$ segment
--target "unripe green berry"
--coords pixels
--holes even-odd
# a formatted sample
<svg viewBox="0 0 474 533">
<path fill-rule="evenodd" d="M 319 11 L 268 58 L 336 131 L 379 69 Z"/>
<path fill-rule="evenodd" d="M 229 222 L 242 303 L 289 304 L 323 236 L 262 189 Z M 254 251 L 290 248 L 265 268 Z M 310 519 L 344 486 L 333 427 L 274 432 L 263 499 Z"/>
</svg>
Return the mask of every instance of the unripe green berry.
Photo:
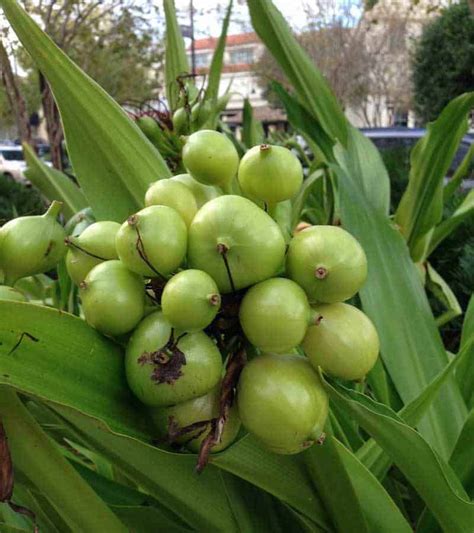
<svg viewBox="0 0 474 533">
<path fill-rule="evenodd" d="M 206 185 L 213 185 L 227 188 L 237 171 L 239 160 L 238 153 L 231 140 L 227 138 L 224 134 L 211 130 L 199 130 L 188 137 L 184 146 L 182 155 L 184 166 L 194 179 Z"/>
<path fill-rule="evenodd" d="M 183 107 L 179 107 L 173 114 L 172 120 L 173 124 L 173 129 L 176 134 L 180 134 L 186 131 L 188 122 L 188 115 L 186 109 Z"/>
<path fill-rule="evenodd" d="M 298 233 L 290 242 L 286 262 L 288 276 L 305 290 L 310 302 L 332 303 L 349 299 L 362 287 L 367 275 L 367 261 L 364 251 L 357 240 L 348 232 L 339 227 L 333 226 L 311 226 Z"/>
<path fill-rule="evenodd" d="M 68 247 L 68 251 L 66 255 L 66 267 L 69 275 L 75 284 L 78 285 L 84 280 L 91 269 L 103 261 L 117 259 L 118 257 L 115 246 L 115 241 L 116 235 L 120 227 L 119 223 L 111 221 L 100 221 L 90 225 L 77 237 L 68 237 L 65 242 Z"/>
<path fill-rule="evenodd" d="M 161 408 L 155 408 L 151 409 L 151 415 L 161 437 L 170 440 L 174 443 L 184 445 L 191 451 L 197 453 L 200 448 L 202 442 L 206 437 L 211 429 L 210 420 L 219 416 L 219 388 L 218 386 L 205 395 L 183 402 L 173 406 Z M 237 406 L 233 405 L 230 409 L 223 430 L 221 440 L 212 448 L 211 452 L 219 452 L 228 447 L 235 439 L 239 432 L 241 424 L 238 414 Z M 198 426 L 192 431 L 182 431 L 192 425 Z"/>
<path fill-rule="evenodd" d="M 200 208 L 206 203 L 211 200 L 221 195 L 221 193 L 216 187 L 205 185 L 197 181 L 189 174 L 179 174 L 169 179 L 172 181 L 177 181 L 183 183 L 193 194 L 197 204 L 197 207 Z"/>
<path fill-rule="evenodd" d="M 358 380 L 363 378 L 372 368 L 376 362 L 379 351 L 379 340 L 377 332 L 371 320 L 361 311 L 355 307 L 344 303 L 336 303 L 332 304 L 322 304 L 314 307 L 314 324 L 308 328 L 307 332 L 302 344 L 303 349 L 315 368 L 319 366 L 327 373 L 336 377 L 347 380 Z"/>
<path fill-rule="evenodd" d="M 181 216 L 188 227 L 191 223 L 197 211 L 197 204 L 194 196 L 190 190 L 183 184 L 169 179 L 162 179 L 152 184 L 148 189 L 145 196 L 145 206 L 158 205 L 164 205 L 175 209 Z"/>
<path fill-rule="evenodd" d="M 6 300 L 24 302 L 28 301 L 25 295 L 20 291 L 14 288 L 4 285 L 0 285 L 0 300 Z"/>
<path fill-rule="evenodd" d="M 246 152 L 239 164 L 238 177 L 239 183 L 243 193 L 248 196 L 262 201 L 269 205 L 273 205 L 279 202 L 290 199 L 299 191 L 303 181 L 303 168 L 297 157 L 285 147 L 263 144 L 254 147 Z"/>
<path fill-rule="evenodd" d="M 152 406 L 169 406 L 204 395 L 217 385 L 222 373 L 222 359 L 219 351 L 211 339 L 204 332 L 186 333 L 172 332 L 172 327 L 160 310 L 143 319 L 131 337 L 126 350 L 125 366 L 128 384 L 133 392 L 142 403 Z"/>
<path fill-rule="evenodd" d="M 221 300 L 217 286 L 213 279 L 205 272 L 200 270 L 190 269 L 181 272 L 172 277 L 165 286 L 161 299 L 163 313 L 172 326 L 180 330 L 191 332 L 201 330 L 208 326 L 214 319 L 220 307 Z"/>
<path fill-rule="evenodd" d="M 87 322 L 102 333 L 113 336 L 122 335 L 132 330 L 142 318 L 145 310 L 145 290 L 143 282 L 140 276 L 128 270 L 122 262 L 117 260 L 111 260 L 99 264 L 92 269 L 80 286 L 80 294 L 84 315 Z"/>
<path fill-rule="evenodd" d="M 281 278 L 272 278 L 259 283 L 250 288 L 243 298 L 239 313 L 240 324 L 248 340 L 255 346 L 265 352 L 286 353 L 301 343 L 305 335 L 310 319 L 310 308 L 305 292 L 293 281 Z"/>
<path fill-rule="evenodd" d="M 116 247 L 120 260 L 132 271 L 142 275 L 152 277 L 168 275 L 177 269 L 185 257 L 187 242 L 187 231 L 185 223 L 177 211 L 167 206 L 150 206 L 131 216 L 120 228 L 116 237 Z"/>
<path fill-rule="evenodd" d="M 66 250 L 64 246 L 65 232 L 63 228 L 56 220 L 62 205 L 60 202 L 53 202 L 47 212 L 41 216 L 27 216 L 14 219 L 6 223 L 0 230 L 0 270 L 4 270 L 5 284 L 13 286 L 16 281 L 21 278 L 46 272 L 52 269 L 64 257 Z"/>
<path fill-rule="evenodd" d="M 316 373 L 307 359 L 298 355 L 265 354 L 254 358 L 244 368 L 240 376 L 237 395 L 239 413 L 243 426 L 256 437 L 271 451 L 282 454 L 292 454 L 300 452 L 312 444 L 321 436 L 328 413 L 328 398 Z"/>
</svg>

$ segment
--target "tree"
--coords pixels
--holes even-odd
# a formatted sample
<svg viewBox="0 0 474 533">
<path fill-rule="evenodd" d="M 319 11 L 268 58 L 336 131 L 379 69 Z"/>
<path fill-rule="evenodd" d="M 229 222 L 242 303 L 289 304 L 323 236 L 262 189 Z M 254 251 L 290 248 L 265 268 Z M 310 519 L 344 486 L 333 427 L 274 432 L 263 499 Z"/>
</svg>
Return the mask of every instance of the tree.
<svg viewBox="0 0 474 533">
<path fill-rule="evenodd" d="M 474 88 L 474 18 L 470 11 L 467 1 L 463 0 L 458 4 L 453 5 L 442 11 L 441 15 L 430 24 L 426 26 L 418 43 L 413 58 L 413 76 L 415 108 L 420 118 L 424 121 L 430 121 L 435 118 L 451 99 Z"/>
</svg>

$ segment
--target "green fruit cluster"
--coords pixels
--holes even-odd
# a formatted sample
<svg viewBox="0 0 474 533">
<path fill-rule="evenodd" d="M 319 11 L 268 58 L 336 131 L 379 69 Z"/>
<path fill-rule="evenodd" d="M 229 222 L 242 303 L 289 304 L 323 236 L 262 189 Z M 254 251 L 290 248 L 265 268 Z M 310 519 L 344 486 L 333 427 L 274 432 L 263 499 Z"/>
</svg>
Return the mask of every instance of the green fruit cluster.
<svg viewBox="0 0 474 533">
<path fill-rule="evenodd" d="M 309 226 L 288 239 L 272 216 L 278 204 L 293 199 L 303 183 L 303 168 L 294 153 L 280 146 L 262 145 L 250 149 L 241 160 L 230 138 L 216 131 L 200 130 L 187 137 L 183 150 L 183 163 L 188 173 L 151 183 L 144 200 L 145 207 L 120 224 L 104 220 L 90 225 L 79 235 L 67 237 L 56 220 L 57 208 L 54 204 L 43 217 L 25 217 L 6 224 L 0 231 L 0 268 L 4 271 L 7 284 L 13 285 L 18 278 L 49 270 L 65 255 L 66 268 L 73 282 L 78 285 L 84 319 L 97 330 L 126 344 L 125 373 L 132 392 L 149 410 L 160 438 L 197 452 L 212 436 L 214 452 L 229 446 L 243 427 L 268 449 L 276 453 L 290 454 L 302 451 L 321 437 L 328 413 L 328 399 L 318 373 L 319 368 L 331 375 L 346 380 L 361 380 L 375 364 L 379 350 L 378 334 L 369 318 L 357 308 L 346 303 L 363 286 L 367 273 L 367 259 L 358 241 L 340 226 Z M 0 298 L 22 299 L 20 295 L 2 290 Z"/>
</svg>

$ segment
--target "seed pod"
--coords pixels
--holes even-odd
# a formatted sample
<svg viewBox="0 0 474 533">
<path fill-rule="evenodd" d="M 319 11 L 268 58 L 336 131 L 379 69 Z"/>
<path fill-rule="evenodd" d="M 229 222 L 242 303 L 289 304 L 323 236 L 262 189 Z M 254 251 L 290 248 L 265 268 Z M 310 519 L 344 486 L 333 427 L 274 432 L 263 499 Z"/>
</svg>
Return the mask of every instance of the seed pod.
<svg viewBox="0 0 474 533">
<path fill-rule="evenodd" d="M 194 133 L 187 138 L 184 146 L 182 155 L 184 166 L 194 179 L 206 185 L 213 185 L 228 188 L 232 179 L 236 174 L 239 162 L 238 153 L 231 140 L 227 138 L 224 134 L 211 130 L 201 130 Z"/>
<path fill-rule="evenodd" d="M 175 209 L 183 219 L 187 226 L 189 227 L 197 211 L 197 204 L 193 194 L 185 184 L 169 179 L 162 179 L 151 184 L 146 193 L 145 198 L 145 206 L 158 205 L 164 205 Z"/>
<path fill-rule="evenodd" d="M 202 332 L 180 334 L 173 331 L 171 325 L 159 310 L 143 319 L 131 337 L 126 350 L 125 367 L 128 384 L 133 392 L 142 403 L 152 406 L 169 406 L 204 395 L 214 388 L 220 380 L 222 369 L 222 359 L 219 351 L 211 339 Z"/>
<path fill-rule="evenodd" d="M 6 223 L 0 230 L 0 269 L 4 272 L 5 284 L 13 286 L 16 281 L 21 278 L 50 271 L 61 260 L 66 252 L 64 245 L 64 240 L 66 236 L 64 229 L 56 220 L 62 206 L 61 202 L 53 202 L 46 213 L 41 216 L 29 216 L 16 218 Z"/>
<path fill-rule="evenodd" d="M 319 366 L 327 373 L 339 378 L 347 380 L 355 380 L 362 379 L 372 368 L 376 362 L 379 351 L 379 340 L 377 332 L 371 320 L 361 311 L 355 307 L 344 303 L 335 303 L 333 304 L 319 305 L 314 307 L 314 324 L 309 327 L 302 344 L 303 349 L 315 368 Z"/>
<path fill-rule="evenodd" d="M 362 287 L 367 275 L 367 261 L 364 251 L 358 242 L 351 234 L 339 227 L 333 226 L 312 226 L 298 233 L 290 242 L 286 262 L 288 275 L 305 290 L 310 302 L 332 303 L 349 299 Z"/>
<path fill-rule="evenodd" d="M 188 115 L 186 109 L 182 107 L 176 110 L 173 114 L 172 120 L 173 124 L 173 129 L 176 134 L 181 134 L 187 130 L 188 120 Z"/>
<path fill-rule="evenodd" d="M 275 453 L 286 454 L 298 453 L 311 445 L 321 436 L 328 413 L 328 398 L 316 373 L 307 359 L 298 355 L 286 355 L 268 354 L 255 357 L 244 368 L 240 377 L 237 396 L 239 413 L 243 426 L 256 437 L 270 450 Z"/>
<path fill-rule="evenodd" d="M 128 270 L 122 262 L 117 260 L 111 260 L 99 264 L 92 269 L 80 286 L 80 294 L 84 315 L 87 322 L 102 333 L 113 336 L 122 335 L 132 330 L 142 318 L 145 310 L 145 291 L 143 282 L 140 276 Z"/>
<path fill-rule="evenodd" d="M 190 226 L 189 235 L 188 260 L 191 267 L 206 271 L 215 280 L 221 293 L 225 293 L 244 288 L 275 275 L 283 262 L 285 251 L 285 242 L 279 227 L 273 219 L 249 200 L 236 195 L 225 195 L 210 201 L 199 210 Z"/>
<path fill-rule="evenodd" d="M 177 181 L 183 183 L 193 194 L 195 198 L 197 205 L 198 209 L 202 207 L 206 203 L 211 200 L 221 195 L 221 193 L 216 187 L 210 186 L 205 185 L 197 181 L 189 174 L 180 174 L 169 179 L 172 181 Z"/>
<path fill-rule="evenodd" d="M 189 332 L 202 330 L 213 321 L 220 307 L 221 299 L 216 283 L 205 271 L 190 269 L 181 272 L 172 277 L 165 286 L 161 299 L 162 312 L 174 328 Z"/>
<path fill-rule="evenodd" d="M 193 452 L 198 452 L 202 442 L 208 434 L 211 428 L 210 420 L 219 416 L 219 386 L 203 396 L 186 401 L 173 406 L 162 408 L 152 408 L 151 413 L 152 419 L 156 426 L 161 438 L 168 440 L 170 443 L 183 445 Z M 230 409 L 223 430 L 221 440 L 210 450 L 215 453 L 224 450 L 235 440 L 239 432 L 241 424 L 238 414 L 237 406 L 233 405 Z"/>
<path fill-rule="evenodd" d="M 68 251 L 66 255 L 66 267 L 69 275 L 75 284 L 78 285 L 82 282 L 93 267 L 107 260 L 119 259 L 115 247 L 115 239 L 120 226 L 117 222 L 109 221 L 101 221 L 90 225 L 77 237 L 69 236 L 65 241 L 68 247 Z"/>
<path fill-rule="evenodd" d="M 256 198 L 271 206 L 279 202 L 290 199 L 299 191 L 303 181 L 303 169 L 299 160 L 289 149 L 279 146 L 265 144 L 253 147 L 246 152 L 239 164 L 238 179 L 243 193 L 250 197 Z"/>
<path fill-rule="evenodd" d="M 240 308 L 239 315 L 240 323 L 245 334 L 249 341 L 264 352 L 287 353 L 302 342 L 310 321 L 310 308 L 305 292 L 293 281 L 281 278 L 272 278 L 259 283 L 250 288 L 243 298 Z"/>
<path fill-rule="evenodd" d="M 4 285 L 0 285 L 0 300 L 7 300 L 14 301 L 27 302 L 28 301 L 25 295 L 20 291 L 14 288 Z"/>
<path fill-rule="evenodd" d="M 120 228 L 116 237 L 116 249 L 121 261 L 132 271 L 147 277 L 164 277 L 177 269 L 185 257 L 187 244 L 187 231 L 185 223 L 177 211 L 167 206 L 150 206 L 131 216 Z"/>
</svg>

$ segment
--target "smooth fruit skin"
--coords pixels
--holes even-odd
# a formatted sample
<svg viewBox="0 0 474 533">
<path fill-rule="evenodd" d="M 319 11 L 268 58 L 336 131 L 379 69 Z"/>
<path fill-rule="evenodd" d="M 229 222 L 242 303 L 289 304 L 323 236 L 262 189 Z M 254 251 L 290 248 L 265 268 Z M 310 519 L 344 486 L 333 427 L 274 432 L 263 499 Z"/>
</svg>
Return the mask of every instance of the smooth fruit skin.
<svg viewBox="0 0 474 533">
<path fill-rule="evenodd" d="M 62 205 L 60 202 L 53 202 L 47 212 L 41 216 L 31 216 L 19 217 L 8 222 L 0 228 L 0 268 L 3 272 L 5 277 L 5 284 L 13 286 L 16 281 L 21 278 L 46 272 L 52 269 L 64 256 L 66 252 L 64 241 L 66 235 L 64 229 L 56 220 Z"/>
<path fill-rule="evenodd" d="M 184 166 L 194 179 L 206 185 L 211 185 L 224 187 L 228 186 L 237 172 L 239 161 L 238 153 L 232 142 L 223 134 L 213 130 L 201 130 L 194 133 L 188 137 L 184 145 L 182 155 Z"/>
<path fill-rule="evenodd" d="M 175 328 L 189 332 L 201 330 L 208 326 L 214 319 L 220 307 L 221 300 L 216 282 L 205 272 L 200 270 L 190 269 L 174 275 L 166 284 L 161 297 L 161 304 L 164 315 Z"/>
<path fill-rule="evenodd" d="M 225 255 L 236 290 L 246 287 L 275 275 L 283 262 L 285 251 L 285 240 L 276 222 L 266 213 L 249 200 L 236 195 L 225 195 L 210 201 L 199 210 L 194 219 L 189 231 L 188 259 L 190 266 L 207 272 L 216 282 L 221 293 L 231 292 L 232 288 L 224 260 Z"/>
<path fill-rule="evenodd" d="M 168 275 L 177 269 L 185 257 L 187 244 L 187 231 L 185 223 L 177 211 L 167 206 L 150 206 L 138 212 L 123 223 L 116 236 L 116 247 L 120 260 L 132 271 L 142 275 L 152 277 Z M 139 249 L 145 256 L 147 261 L 140 256 Z"/>
<path fill-rule="evenodd" d="M 158 311 L 146 317 L 138 326 L 131 337 L 126 350 L 125 365 L 127 380 L 130 387 L 137 398 L 143 403 L 150 406 L 168 406 L 176 404 L 204 395 L 217 385 L 221 377 L 222 369 L 222 359 L 219 351 L 211 339 L 204 332 L 188 333 L 184 334 L 177 343 L 177 348 L 184 353 L 186 363 L 180 367 L 180 375 L 175 377 L 168 382 L 159 382 L 153 379 L 154 365 L 148 361 L 147 357 L 165 346 L 170 339 L 172 328 L 162 312 Z M 176 339 L 181 336 L 181 332 L 173 332 Z"/>
<path fill-rule="evenodd" d="M 265 354 L 254 358 L 244 368 L 240 377 L 237 396 L 239 413 L 243 426 L 273 452 L 283 454 L 291 454 L 300 452 L 312 444 L 322 433 L 328 412 L 328 398 L 316 373 L 307 359 L 298 355 Z"/>
<path fill-rule="evenodd" d="M 198 209 L 203 205 L 209 201 L 221 195 L 221 193 L 216 187 L 205 185 L 197 181 L 189 174 L 180 174 L 168 179 L 172 181 L 177 181 L 184 184 L 193 194 L 197 204 Z"/>
<path fill-rule="evenodd" d="M 155 408 L 151 410 L 151 417 L 157 428 L 161 437 L 165 439 L 168 434 L 170 421 L 179 428 L 184 428 L 198 422 L 208 421 L 219 416 L 219 387 L 215 387 L 212 391 L 203 396 L 180 403 L 176 405 L 164 408 Z M 211 452 L 214 453 L 224 450 L 235 440 L 239 432 L 241 424 L 238 414 L 237 406 L 234 404 L 230 409 L 223 431 L 221 440 L 212 448 Z M 196 431 L 188 432 L 174 440 L 175 443 L 184 445 L 191 451 L 197 453 L 199 450 L 202 442 L 208 434 L 210 429 L 210 423 Z"/>
<path fill-rule="evenodd" d="M 197 204 L 194 196 L 187 186 L 181 183 L 168 179 L 162 179 L 152 184 L 148 189 L 145 196 L 145 206 L 158 205 L 164 205 L 174 209 L 181 215 L 188 228 L 197 211 Z"/>
<path fill-rule="evenodd" d="M 0 285 L 0 300 L 6 300 L 24 302 L 28 301 L 25 295 L 20 291 L 14 288 L 4 285 Z"/>
<path fill-rule="evenodd" d="M 351 234 L 339 227 L 333 226 L 312 226 L 300 232 L 290 241 L 286 265 L 288 275 L 305 290 L 310 302 L 332 303 L 347 300 L 357 293 L 367 278 L 367 261 L 365 253 L 359 243 Z"/>
<path fill-rule="evenodd" d="M 322 304 L 314 307 L 315 324 L 309 327 L 302 344 L 304 351 L 315 368 L 319 366 L 327 373 L 336 377 L 347 380 L 360 380 L 370 371 L 377 361 L 380 346 L 377 332 L 371 320 L 361 311 L 355 307 L 344 303 L 335 303 L 333 304 Z"/>
<path fill-rule="evenodd" d="M 256 198 L 270 205 L 292 198 L 299 190 L 303 181 L 303 168 L 297 157 L 288 149 L 284 147 L 265 144 L 256 146 L 246 152 L 240 163 L 238 171 L 238 180 L 243 193 L 248 196 Z"/>
<path fill-rule="evenodd" d="M 77 237 L 70 237 L 65 240 L 68 247 L 65 261 L 68 274 L 77 286 L 82 282 L 93 267 L 102 262 L 108 260 L 118 259 L 118 255 L 115 247 L 115 241 L 116 235 L 120 227 L 119 223 L 111 221 L 102 221 L 91 224 Z"/>
<path fill-rule="evenodd" d="M 145 291 L 143 282 L 140 276 L 128 270 L 120 260 L 111 260 L 99 264 L 90 271 L 85 280 L 80 286 L 80 294 L 84 315 L 87 322 L 102 333 L 113 336 L 121 335 L 130 331 L 139 323 L 143 316 L 145 308 Z"/>
<path fill-rule="evenodd" d="M 265 352 L 283 353 L 288 352 L 301 343 L 308 327 L 310 318 L 310 307 L 305 292 L 293 281 L 282 278 L 272 278 L 259 283 L 250 288 L 242 300 L 239 313 L 240 323 L 247 338 L 255 346 Z"/>
</svg>

